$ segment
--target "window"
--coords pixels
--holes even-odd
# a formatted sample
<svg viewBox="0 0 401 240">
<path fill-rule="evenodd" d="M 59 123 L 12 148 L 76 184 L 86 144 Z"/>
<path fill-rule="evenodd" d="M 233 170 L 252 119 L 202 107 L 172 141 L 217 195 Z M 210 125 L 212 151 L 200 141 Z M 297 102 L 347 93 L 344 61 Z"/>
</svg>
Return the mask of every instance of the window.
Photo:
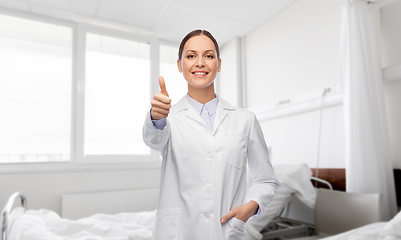
<svg viewBox="0 0 401 240">
<path fill-rule="evenodd" d="M 106 161 L 113 161 L 118 156 L 125 157 L 125 161 L 131 161 L 133 155 L 150 155 L 151 151 L 144 143 L 142 139 L 142 128 L 146 113 L 149 109 L 149 104 L 150 86 L 150 47 L 148 43 L 90 33 L 86 33 L 85 74 L 84 142 L 83 154 L 85 159 L 92 157 L 97 161 L 102 158 Z M 146 160 L 143 156 L 141 160 Z"/>
<path fill-rule="evenodd" d="M 0 64 L 1 68 L 0 75 L 0 163 L 43 162 L 61 162 L 70 161 L 71 141 L 72 73 L 72 29 L 64 26 L 22 19 L 4 15 L 0 15 Z"/>
<path fill-rule="evenodd" d="M 178 47 L 174 47 L 165 45 L 160 45 L 160 75 L 164 77 L 166 85 L 166 88 L 172 101 L 172 104 L 174 104 L 180 100 L 187 92 L 187 84 L 183 76 L 178 70 L 177 66 L 178 52 Z"/>
<path fill-rule="evenodd" d="M 94 170 L 160 167 L 160 155 L 146 146 L 142 139 L 142 129 L 146 115 L 149 111 L 151 96 L 157 89 L 157 82 L 151 82 L 151 78 L 159 75 L 157 56 L 160 51 L 157 38 L 147 38 L 124 32 L 81 24 L 30 14 L 25 18 L 0 14 L 0 160 L 0 172 L 20 172 Z M 176 68 L 176 59 L 161 67 L 175 74 L 167 74 L 166 79 L 182 79 Z M 171 94 L 178 90 L 171 84 Z"/>
</svg>

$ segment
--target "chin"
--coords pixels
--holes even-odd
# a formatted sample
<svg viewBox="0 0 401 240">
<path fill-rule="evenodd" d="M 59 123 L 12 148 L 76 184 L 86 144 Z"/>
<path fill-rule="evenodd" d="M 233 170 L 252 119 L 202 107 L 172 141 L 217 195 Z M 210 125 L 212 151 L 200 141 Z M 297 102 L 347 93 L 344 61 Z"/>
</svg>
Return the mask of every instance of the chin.
<svg viewBox="0 0 401 240">
<path fill-rule="evenodd" d="M 198 84 L 193 82 L 189 84 L 193 86 L 193 87 L 200 88 L 206 88 L 211 86 L 211 84 L 212 86 L 214 82 L 202 83 L 198 83 Z"/>
</svg>

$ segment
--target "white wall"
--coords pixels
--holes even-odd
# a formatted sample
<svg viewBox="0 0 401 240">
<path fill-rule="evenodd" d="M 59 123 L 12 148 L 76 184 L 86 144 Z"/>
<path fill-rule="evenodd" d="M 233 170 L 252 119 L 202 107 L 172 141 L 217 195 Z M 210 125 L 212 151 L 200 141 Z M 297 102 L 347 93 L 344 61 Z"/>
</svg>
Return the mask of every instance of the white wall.
<svg viewBox="0 0 401 240">
<path fill-rule="evenodd" d="M 381 8 L 382 36 L 382 63 L 383 67 L 387 67 L 401 64 L 401 2 L 400 0 L 393 3 L 386 5 Z M 400 107 L 401 99 L 401 78 L 390 82 L 386 82 L 384 88 L 389 131 L 393 160 L 395 168 L 401 168 L 401 105 Z"/>
<path fill-rule="evenodd" d="M 248 108 L 278 101 L 291 96 L 329 86 L 340 82 L 339 36 L 341 24 L 341 1 L 299 0 L 272 19 L 248 35 L 245 40 L 247 93 Z M 320 114 L 319 110 L 305 113 L 261 122 L 267 143 L 272 147 L 272 158 L 274 163 L 294 163 L 305 162 L 311 167 L 316 167 L 318 147 L 318 138 Z M 320 167 L 327 168 L 345 168 L 344 137 L 342 115 L 342 106 L 323 109 L 320 154 Z"/>
<path fill-rule="evenodd" d="M 306 163 L 314 169 L 317 165 L 320 113 L 318 110 L 305 113 L 261 122 L 262 127 L 267 144 L 272 148 L 272 159 L 273 163 L 278 164 Z M 343 129 L 344 129 L 343 121 L 341 121 L 342 113 L 342 105 L 324 109 L 322 115 L 322 122 L 321 139 L 319 159 L 319 167 L 324 168 L 345 168 L 344 158 L 345 154 L 344 135 Z"/>
<path fill-rule="evenodd" d="M 390 141 L 393 160 L 394 168 L 398 168 L 401 169 L 401 109 L 401 79 L 392 81 L 385 84 L 384 92 L 385 92 L 386 107 L 388 119 L 388 124 Z M 400 10 L 401 13 L 401 7 Z"/>
<path fill-rule="evenodd" d="M 340 53 L 339 46 L 340 42 L 341 12 L 343 1 L 299 0 L 292 5 L 245 37 L 246 66 L 245 70 L 248 108 L 276 102 L 291 96 L 332 85 L 341 83 L 340 72 Z M 267 143 L 272 147 L 273 159 L 274 163 L 307 162 L 311 168 L 316 166 L 319 122 L 319 111 L 314 111 L 297 115 L 265 121 L 261 123 Z M 320 168 L 345 168 L 343 112 L 341 105 L 323 110 Z M 383 43 L 383 66 L 390 66 L 401 63 L 401 7 L 401 1 L 382 7 Z M 401 167 L 401 128 L 399 124 L 401 119 L 401 109 L 399 104 L 401 100 L 401 79 L 385 83 L 385 91 L 389 128 L 395 167 Z"/>
<path fill-rule="evenodd" d="M 399 0 L 392 3 L 381 7 L 382 37 L 382 60 L 383 67 L 393 66 L 397 64 L 401 64 L 401 26 L 401 1 Z"/>
<path fill-rule="evenodd" d="M 341 1 L 299 0 L 272 19 L 248 35 L 245 38 L 247 94 L 248 107 L 252 107 L 267 103 L 273 102 L 292 95 L 313 90 L 320 87 L 340 82 L 339 36 L 341 21 Z"/>
<path fill-rule="evenodd" d="M 220 53 L 222 61 L 222 66 L 221 71 L 218 75 L 217 84 L 218 95 L 222 98 L 230 103 L 235 106 L 241 106 L 240 99 L 238 92 L 239 91 L 238 84 L 241 78 L 240 74 L 241 74 L 239 65 L 240 61 L 239 51 L 240 47 L 240 39 L 234 38 L 220 48 Z"/>
<path fill-rule="evenodd" d="M 155 188 L 159 187 L 160 175 L 160 169 L 138 169 L 138 170 L 86 172 L 68 172 L 46 173 L 32 173 L 0 174 L 0 206 L 5 206 L 7 200 L 10 195 L 17 191 L 24 193 L 28 200 L 28 209 L 45 209 L 52 210 L 59 214 L 61 213 L 61 195 L 66 194 L 127 190 L 132 189 Z"/>
</svg>

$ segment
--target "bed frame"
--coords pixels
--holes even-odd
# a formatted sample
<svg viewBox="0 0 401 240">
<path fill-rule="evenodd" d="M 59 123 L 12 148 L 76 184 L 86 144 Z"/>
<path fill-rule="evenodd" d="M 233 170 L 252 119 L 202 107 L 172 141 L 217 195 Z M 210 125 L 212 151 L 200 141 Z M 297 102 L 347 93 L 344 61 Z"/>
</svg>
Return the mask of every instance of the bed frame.
<svg viewBox="0 0 401 240">
<path fill-rule="evenodd" d="M 320 168 L 316 172 L 316 168 L 310 168 L 313 174 L 311 175 L 315 177 L 317 172 L 318 172 L 318 176 L 317 177 L 324 180 L 328 182 L 332 185 L 333 190 L 341 191 L 345 192 L 346 188 L 346 170 L 343 168 Z M 321 183 L 317 183 L 316 186 L 318 188 L 326 188 L 325 186 L 320 184 Z M 312 181 L 314 187 L 316 182 L 313 181 L 313 178 Z"/>
<path fill-rule="evenodd" d="M 7 203 L 3 210 L 2 209 L 1 218 L 1 224 L 2 222 L 1 231 L 1 236 L 0 240 L 7 240 L 7 236 L 8 232 L 7 233 L 8 223 L 8 218 L 14 204 L 18 198 L 21 200 L 21 204 L 24 209 L 25 212 L 27 208 L 27 202 L 26 198 L 22 193 L 18 192 L 17 192 L 13 194 L 12 194 L 7 202 Z"/>
</svg>

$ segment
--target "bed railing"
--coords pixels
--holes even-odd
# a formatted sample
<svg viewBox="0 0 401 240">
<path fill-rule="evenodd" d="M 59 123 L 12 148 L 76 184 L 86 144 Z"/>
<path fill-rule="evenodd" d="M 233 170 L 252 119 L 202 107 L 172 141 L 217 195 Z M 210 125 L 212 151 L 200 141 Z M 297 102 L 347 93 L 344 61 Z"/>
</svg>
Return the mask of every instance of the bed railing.
<svg viewBox="0 0 401 240">
<path fill-rule="evenodd" d="M 323 184 L 327 185 L 330 190 L 333 190 L 333 188 L 331 184 L 327 181 L 316 177 L 311 177 L 311 179 L 317 182 L 319 182 Z"/>
<path fill-rule="evenodd" d="M 1 238 L 0 240 L 7 240 L 7 236 L 8 220 L 9 215 L 11 212 L 13 206 L 17 199 L 20 198 L 22 207 L 24 208 L 24 212 L 27 208 L 27 202 L 26 198 L 22 193 L 18 192 L 12 194 L 8 200 L 6 205 L 2 211 L 1 216 L 2 227 L 1 228 Z"/>
</svg>

